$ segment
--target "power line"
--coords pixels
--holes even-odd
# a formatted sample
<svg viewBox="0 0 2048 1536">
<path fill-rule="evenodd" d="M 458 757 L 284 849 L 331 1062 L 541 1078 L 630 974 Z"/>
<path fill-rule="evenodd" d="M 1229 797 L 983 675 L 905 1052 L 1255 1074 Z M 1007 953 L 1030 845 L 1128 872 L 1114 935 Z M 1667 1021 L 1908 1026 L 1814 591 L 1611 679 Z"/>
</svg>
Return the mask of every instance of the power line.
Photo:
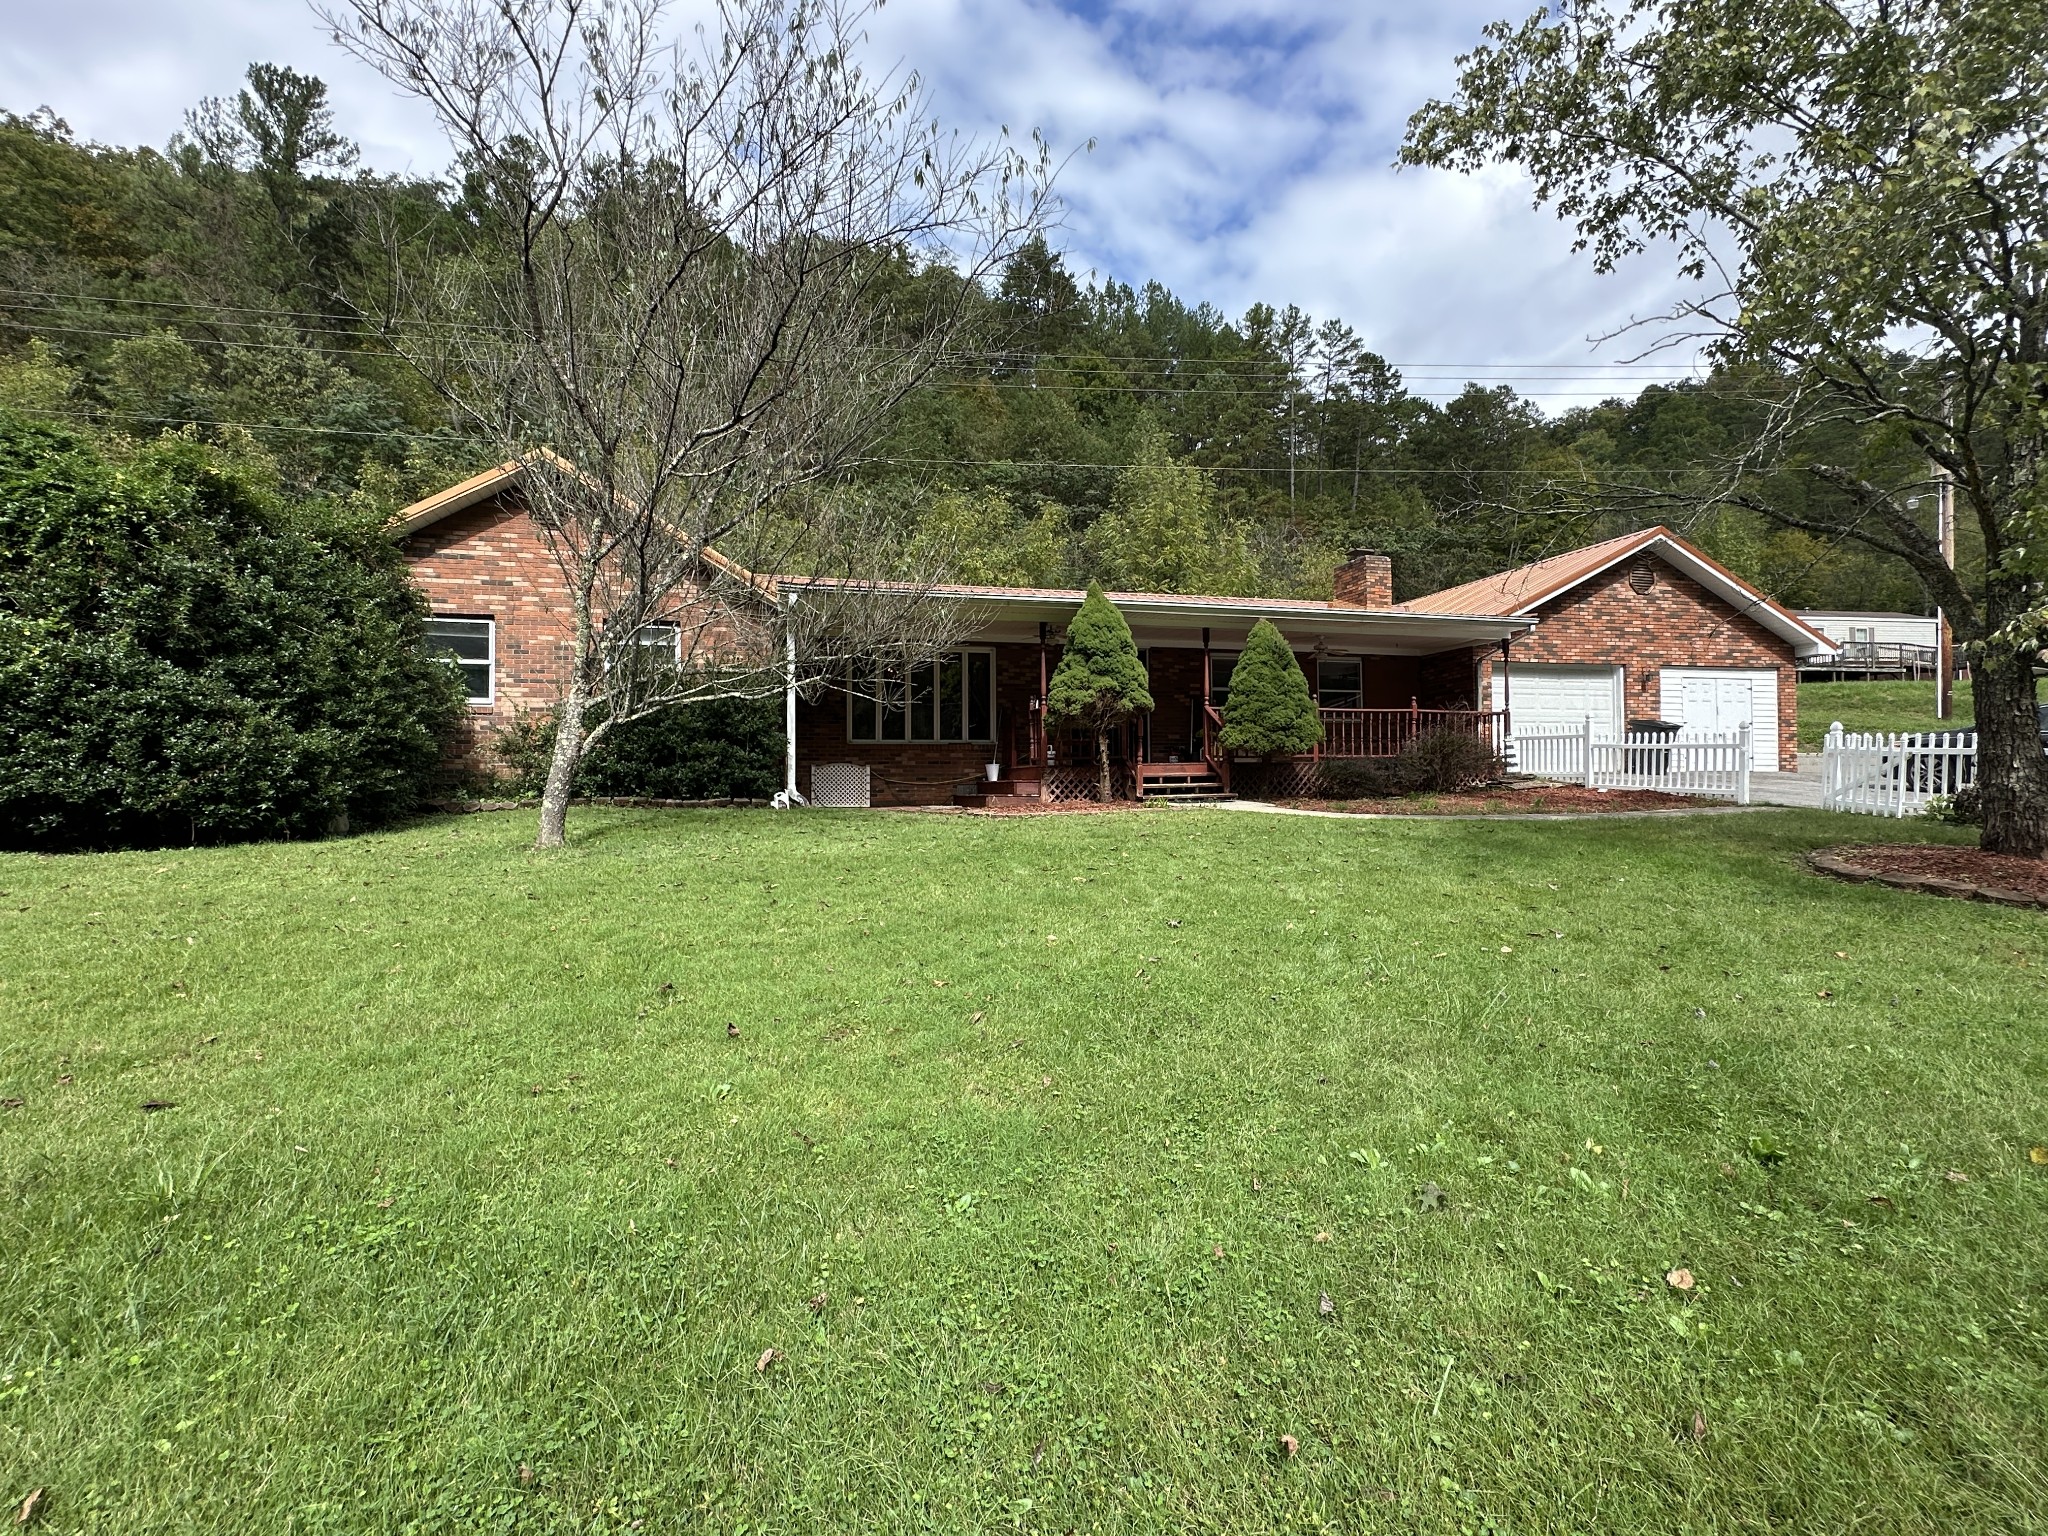
<svg viewBox="0 0 2048 1536">
<path fill-rule="evenodd" d="M 1051 363 L 1109 364 L 1120 367 L 1136 364 L 1155 364 L 1174 369 L 1235 366 L 1286 369 L 1282 359 L 1256 355 L 1221 357 L 1093 352 L 1044 353 L 992 349 L 961 353 L 979 360 L 1041 366 Z M 362 312 L 326 312 L 145 298 L 131 295 L 105 295 L 0 287 L 0 295 L 101 305 L 179 309 L 217 316 L 235 314 L 342 322 L 359 326 L 374 318 Z M 1558 372 L 1629 372 L 1694 373 L 1696 363 L 1588 362 L 1499 363 L 1379 359 L 1391 368 L 1402 370 L 1460 370 Z M 517 333 L 518 328 L 463 321 L 411 320 L 404 324 L 407 329 L 423 328 L 481 335 Z M 351 332 L 362 339 L 387 339 L 392 332 L 381 328 Z M 230 324 L 251 325 L 251 321 L 226 321 Z"/>
<path fill-rule="evenodd" d="M 60 409 L 40 413 L 88 424 L 109 420 L 161 426 L 243 430 L 256 433 L 349 437 L 437 443 L 478 441 L 461 434 L 429 433 L 405 429 L 376 430 L 147 415 L 136 413 Z M 1555 480 L 1582 479 L 1539 468 L 1441 468 L 1397 465 L 1317 466 L 1303 463 L 1271 465 L 1207 465 L 1182 461 L 1164 467 L 1213 474 L 1305 475 L 1493 478 L 1505 476 L 1538 476 Z M 897 457 L 880 455 L 854 459 L 849 467 L 884 465 L 908 467 L 1003 468 L 1022 470 L 1074 470 L 1119 472 L 1139 466 L 1107 462 Z M 1613 473 L 1678 476 L 1701 473 L 1701 466 L 1673 467 L 1630 465 L 1613 467 Z M 500 451 L 478 442 L 487 453 Z"/>
<path fill-rule="evenodd" d="M 941 372 L 935 375 L 934 382 L 1020 392 L 1062 389 L 1078 394 L 1126 394 L 1152 396 L 1197 396 L 1203 399 L 1279 399 L 1300 382 L 1288 376 L 1277 377 L 1269 389 L 1230 389 L 1213 387 L 1192 376 L 1184 383 L 1116 384 L 1082 380 L 1051 386 L 1021 380 L 999 380 Z M 395 352 L 332 346 L 313 341 L 266 342 L 206 337 L 200 345 L 246 351 L 263 351 L 354 358 L 373 356 L 402 357 Z M 34 335 L 129 340 L 143 339 L 153 332 L 106 329 L 40 321 L 33 324 L 15 321 L 16 328 Z M 1550 379 L 1573 384 L 1587 382 L 1577 377 L 1530 372 L 1466 381 L 1466 386 L 1506 383 L 1541 384 Z M 1545 388 L 1534 391 L 1549 399 L 1567 398 L 1603 400 L 1621 398 L 1621 391 Z M 1454 399 L 1465 390 L 1404 388 L 1403 393 L 1413 399 Z M 1328 397 L 1308 397 L 1310 407 L 1328 404 Z M 1673 381 L 1645 380 L 1644 385 Z M 1424 385 L 1438 381 L 1423 378 Z"/>
</svg>

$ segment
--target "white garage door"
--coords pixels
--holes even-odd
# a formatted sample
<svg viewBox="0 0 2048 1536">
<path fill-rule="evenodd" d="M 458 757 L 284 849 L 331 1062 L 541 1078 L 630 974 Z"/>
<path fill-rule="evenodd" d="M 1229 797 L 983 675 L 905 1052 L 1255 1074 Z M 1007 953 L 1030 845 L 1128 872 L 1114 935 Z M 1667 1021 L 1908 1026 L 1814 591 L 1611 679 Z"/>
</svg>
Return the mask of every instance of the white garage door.
<svg viewBox="0 0 2048 1536">
<path fill-rule="evenodd" d="M 1667 668 L 1660 673 L 1662 717 L 1682 724 L 1690 732 L 1730 733 L 1747 723 L 1752 731 L 1752 772 L 1775 772 L 1778 767 L 1778 673 L 1774 670 Z"/>
<path fill-rule="evenodd" d="M 1580 729 L 1590 717 L 1596 739 L 1616 740 L 1621 718 L 1621 668 L 1514 663 L 1497 673 L 1494 685 L 1494 707 L 1510 710 L 1512 732 Z"/>
</svg>

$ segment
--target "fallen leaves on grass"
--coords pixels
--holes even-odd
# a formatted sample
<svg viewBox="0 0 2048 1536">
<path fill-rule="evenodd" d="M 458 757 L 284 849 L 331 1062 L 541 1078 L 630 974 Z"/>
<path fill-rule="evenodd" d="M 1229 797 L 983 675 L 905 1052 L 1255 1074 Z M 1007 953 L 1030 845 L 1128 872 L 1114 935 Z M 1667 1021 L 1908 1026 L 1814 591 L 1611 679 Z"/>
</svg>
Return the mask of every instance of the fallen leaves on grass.
<svg viewBox="0 0 2048 1536">
<path fill-rule="evenodd" d="M 1695 1280 L 1690 1269 L 1683 1267 L 1676 1267 L 1666 1272 L 1665 1281 L 1669 1287 L 1680 1292 L 1692 1292 L 1695 1287 Z"/>
<path fill-rule="evenodd" d="M 0 1098 L 0 1109 L 17 1109 L 26 1106 L 23 1098 L 10 1096 L 5 1098 Z"/>
<path fill-rule="evenodd" d="M 163 1100 L 152 1099 L 143 1101 L 140 1106 L 141 1110 L 146 1113 L 151 1113 L 169 1110 L 176 1107 L 175 1102 Z"/>
<path fill-rule="evenodd" d="M 14 1520 L 15 1526 L 27 1526 L 34 1517 L 45 1493 L 45 1488 L 39 1487 L 29 1493 L 18 1506 Z"/>
<path fill-rule="evenodd" d="M 1959 1184 L 1970 1182 L 1970 1176 L 1960 1170 L 1950 1169 L 1942 1176 L 1946 1182 Z"/>
<path fill-rule="evenodd" d="M 1702 1411 L 1696 1409 L 1692 1422 L 1692 1437 L 1695 1443 L 1703 1442 L 1707 1434 L 1707 1423 Z"/>
<path fill-rule="evenodd" d="M 732 1022 L 728 1022 L 726 1029 L 727 1037 L 736 1039 L 740 1037 L 740 1030 L 736 1023 Z"/>
<path fill-rule="evenodd" d="M 778 1348 L 770 1347 L 762 1352 L 757 1361 L 755 1367 L 757 1374 L 765 1374 L 771 1367 L 785 1358 L 784 1352 Z"/>
<path fill-rule="evenodd" d="M 818 1314 L 822 1312 L 828 1303 L 828 1292 L 822 1291 L 807 1299 L 806 1305 L 813 1314 Z"/>
<path fill-rule="evenodd" d="M 518 1469 L 518 1480 L 522 1486 L 529 1486 L 533 1483 L 535 1475 L 532 1465 L 522 1462 Z"/>
<path fill-rule="evenodd" d="M 1332 1241 L 1332 1235 L 1328 1230 L 1318 1231 L 1314 1236 L 1313 1241 L 1319 1244 L 1325 1244 Z"/>
<path fill-rule="evenodd" d="M 1423 1212 L 1441 1211 L 1447 1208 L 1447 1195 L 1434 1181 L 1427 1181 L 1416 1193 L 1417 1208 Z"/>
<path fill-rule="evenodd" d="M 1293 1459 L 1298 1456 L 1300 1447 L 1297 1437 L 1290 1434 L 1282 1434 L 1279 1438 L 1279 1447 L 1286 1459 Z"/>
<path fill-rule="evenodd" d="M 2048 1167 L 2048 1146 L 2036 1145 L 2029 1148 L 2028 1159 L 2034 1166 Z"/>
<path fill-rule="evenodd" d="M 1318 1307 L 1318 1315 L 1326 1319 L 1334 1319 L 1337 1310 L 1334 1302 L 1329 1293 L 1323 1292 L 1319 1294 Z"/>
</svg>

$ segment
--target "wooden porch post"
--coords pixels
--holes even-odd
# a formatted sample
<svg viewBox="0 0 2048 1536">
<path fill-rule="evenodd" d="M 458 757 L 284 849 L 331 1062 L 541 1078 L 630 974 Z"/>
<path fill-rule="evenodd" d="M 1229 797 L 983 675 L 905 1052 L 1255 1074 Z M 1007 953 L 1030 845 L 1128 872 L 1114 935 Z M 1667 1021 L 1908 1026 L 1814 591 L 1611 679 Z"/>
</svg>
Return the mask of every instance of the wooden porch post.
<svg viewBox="0 0 2048 1536">
<path fill-rule="evenodd" d="M 1049 750 L 1045 725 L 1045 700 L 1049 685 L 1048 662 L 1048 643 L 1049 627 L 1047 622 L 1041 621 L 1039 628 L 1039 688 L 1033 711 L 1033 730 L 1036 737 L 1037 761 L 1041 767 L 1049 765 Z"/>
</svg>

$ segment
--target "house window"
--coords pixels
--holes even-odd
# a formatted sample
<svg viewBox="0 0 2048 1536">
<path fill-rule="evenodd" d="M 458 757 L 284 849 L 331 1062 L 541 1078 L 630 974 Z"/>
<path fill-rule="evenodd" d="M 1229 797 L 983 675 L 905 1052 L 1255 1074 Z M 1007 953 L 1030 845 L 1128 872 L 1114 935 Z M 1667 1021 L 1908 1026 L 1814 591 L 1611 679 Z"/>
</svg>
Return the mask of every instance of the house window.
<svg viewBox="0 0 2048 1536">
<path fill-rule="evenodd" d="M 664 621 L 647 624 L 635 632 L 633 639 L 638 659 L 652 668 L 675 668 L 681 666 L 682 654 L 681 626 L 677 623 Z"/>
<path fill-rule="evenodd" d="M 455 667 L 462 677 L 468 701 L 474 704 L 492 704 L 494 697 L 495 646 L 495 624 L 491 619 L 432 616 L 425 622 L 428 652 Z"/>
<path fill-rule="evenodd" d="M 932 661 L 905 668 L 867 667 L 849 680 L 849 739 L 858 742 L 893 742 L 992 741 L 994 736 L 994 653 L 985 649 L 945 653 Z"/>
<path fill-rule="evenodd" d="M 1210 703 L 1220 711 L 1227 702 L 1230 680 L 1238 657 L 1237 653 L 1212 653 L 1210 660 Z"/>
<path fill-rule="evenodd" d="M 1319 706 L 1328 709 L 1357 709 L 1363 707 L 1362 661 L 1358 658 L 1338 658 L 1326 657 L 1319 659 L 1316 667 Z"/>
</svg>

